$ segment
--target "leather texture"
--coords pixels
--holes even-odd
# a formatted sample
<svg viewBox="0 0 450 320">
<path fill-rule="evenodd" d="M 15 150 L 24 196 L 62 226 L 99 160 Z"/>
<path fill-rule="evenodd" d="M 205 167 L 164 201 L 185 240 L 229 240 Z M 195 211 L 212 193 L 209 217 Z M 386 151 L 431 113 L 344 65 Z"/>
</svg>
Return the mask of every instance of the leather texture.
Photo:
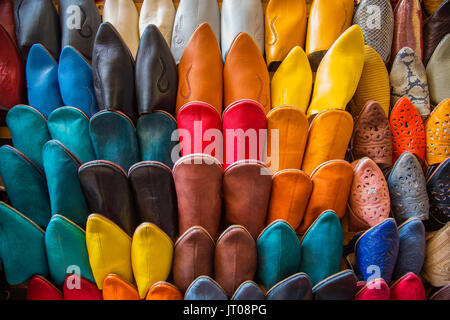
<svg viewBox="0 0 450 320">
<path fill-rule="evenodd" d="M 177 200 L 174 182 L 172 172 L 167 166 L 161 163 L 152 161 L 145 161 L 137 163 L 129 169 L 128 178 L 134 198 L 134 202 L 137 210 L 139 221 L 150 222 L 161 228 L 174 242 L 178 235 L 178 223 Z"/>
<path fill-rule="evenodd" d="M 398 279 L 411 272 L 417 275 L 419 275 L 422 269 L 426 254 L 425 229 L 422 221 L 416 218 L 413 218 L 408 220 L 398 227 L 399 241 L 399 250 L 393 276 L 393 279 Z"/>
<path fill-rule="evenodd" d="M 351 99 L 355 93 L 363 70 L 364 62 L 364 38 L 360 25 L 354 25 L 346 30 L 333 44 L 329 49 L 321 61 L 316 74 L 314 87 L 310 104 L 307 113 L 308 117 L 313 116 L 322 111 L 329 109 L 336 109 L 345 110 L 347 104 Z M 322 2 L 317 0 L 316 3 Z M 335 1 L 339 3 L 343 1 Z"/>
<path fill-rule="evenodd" d="M 393 63 L 396 56 L 401 49 L 405 47 L 409 47 L 416 53 L 419 60 L 422 61 L 423 57 L 423 35 L 422 28 L 423 30 L 422 11 L 420 0 L 400 0 L 394 9 L 394 33 L 392 45 L 391 64 Z"/>
<path fill-rule="evenodd" d="M 47 120 L 40 112 L 32 107 L 25 105 L 18 105 L 9 110 L 6 117 L 6 123 L 11 134 L 11 137 L 14 147 L 20 151 L 34 163 L 38 168 L 43 169 L 42 149 L 44 145 L 51 137 L 47 125 Z"/>
<path fill-rule="evenodd" d="M 425 157 L 426 143 L 425 145 L 426 135 L 424 124 L 420 115 L 415 106 L 407 97 L 399 99 L 392 111 L 390 117 L 390 124 L 392 135 L 393 159 L 394 164 L 400 156 L 405 152 L 410 152 L 416 155 L 421 162 L 423 163 Z"/>
<path fill-rule="evenodd" d="M 52 0 L 43 0 L 39 1 L 31 0 L 14 0 L 14 11 L 15 27 L 18 47 L 22 55 L 23 60 L 26 61 L 30 50 L 33 45 L 39 43 L 46 47 L 54 57 L 58 57 L 60 52 L 60 27 L 58 14 Z"/>
<path fill-rule="evenodd" d="M 304 214 L 312 191 L 312 182 L 310 177 L 302 171 L 297 169 L 285 169 L 274 174 L 272 180 L 272 185 L 267 220 L 267 225 L 278 219 L 285 220 L 294 230 L 298 228 L 303 219 Z"/>
<path fill-rule="evenodd" d="M 27 293 L 26 300 L 42 300 L 40 301 L 48 300 L 52 301 L 59 300 L 63 300 L 63 296 L 60 290 L 55 287 L 50 281 L 43 277 L 39 275 L 34 275 L 30 280 L 27 287 Z"/>
<path fill-rule="evenodd" d="M 427 79 L 429 84 L 430 96 L 431 103 L 434 105 L 438 105 L 442 101 L 449 97 L 448 93 L 450 90 L 449 84 L 450 78 L 448 75 L 448 71 L 450 70 L 450 64 L 448 61 L 448 57 L 450 54 L 450 31 L 442 40 L 436 48 L 427 65 L 426 69 L 427 75 Z M 449 31 L 450 27 L 449 25 L 448 29 Z"/>
<path fill-rule="evenodd" d="M 359 278 L 369 282 L 372 279 L 374 271 L 388 283 L 391 281 L 395 266 L 399 249 L 399 236 L 396 223 L 393 218 L 389 218 L 369 229 L 359 237 L 355 244 L 355 252 L 356 262 L 354 266 L 355 271 Z"/>
<path fill-rule="evenodd" d="M 257 249 L 255 241 L 248 231 L 244 227 L 237 225 L 232 225 L 223 232 L 216 242 L 214 261 L 214 271 L 215 279 L 230 298 L 242 282 L 248 280 L 252 280 L 256 272 L 257 264 Z"/>
<path fill-rule="evenodd" d="M 450 298 L 450 284 L 441 288 L 429 297 L 429 300 L 437 300 L 448 301 Z"/>
<path fill-rule="evenodd" d="M 79 275 L 91 282 L 95 282 L 91 269 L 86 244 L 86 232 L 76 224 L 65 217 L 58 215 L 54 215 L 50 221 L 45 234 L 45 244 L 49 269 L 51 278 L 54 280 L 55 284 L 62 287 L 68 275 L 68 270 L 71 270 L 71 266 L 78 266 L 80 273 Z"/>
<path fill-rule="evenodd" d="M 374 161 L 369 158 L 365 157 L 352 163 L 354 173 L 348 202 L 349 220 L 349 229 L 353 231 L 361 231 L 369 228 L 381 222 L 389 217 L 390 209 L 390 198 L 388 185 L 381 170 Z"/>
<path fill-rule="evenodd" d="M 307 274 L 303 273 L 297 273 L 292 275 L 281 281 L 268 290 L 266 294 L 266 300 L 312 300 L 312 292 L 311 283 L 309 278 Z"/>
<path fill-rule="evenodd" d="M 88 59 L 92 59 L 92 51 L 96 33 L 101 22 L 101 18 L 95 2 L 91 0 L 62 0 L 58 2 L 60 23 L 61 27 L 61 48 L 68 46 L 72 46 Z"/>
<path fill-rule="evenodd" d="M 299 108 L 305 114 L 309 104 L 312 88 L 312 73 L 308 58 L 300 46 L 295 46 L 288 52 L 271 79 L 271 95 L 272 107 L 275 108 L 281 106 L 287 105 Z"/>
<path fill-rule="evenodd" d="M 450 223 L 447 222 L 445 226 L 435 233 L 430 236 L 427 240 L 426 247 L 426 254 L 422 275 L 423 279 L 434 287 L 441 287 L 446 286 L 450 283 L 448 275 L 450 262 L 450 253 L 448 249 L 448 244 L 450 240 Z"/>
<path fill-rule="evenodd" d="M 430 205 L 429 220 L 424 222 L 427 229 L 427 231 L 434 231 L 443 227 L 446 223 L 450 221 L 450 156 L 438 166 L 430 175 L 427 180 L 427 189 Z"/>
<path fill-rule="evenodd" d="M 92 71 L 92 67 L 83 55 L 73 47 L 67 46 L 62 49 L 59 60 L 58 73 L 58 81 L 63 105 L 76 107 L 85 113 L 89 118 L 98 111 L 97 103 L 94 90 Z"/>
<path fill-rule="evenodd" d="M 101 23 L 94 42 L 92 63 L 94 87 L 97 101 L 99 109 L 116 109 L 121 111 L 134 120 L 137 118 L 137 109 L 135 87 L 135 75 L 134 73 L 135 65 L 132 54 L 118 32 L 111 23 Z"/>
<path fill-rule="evenodd" d="M 26 65 L 26 77 L 28 93 L 28 98 L 29 104 L 43 114 L 47 118 L 50 113 L 63 105 L 58 82 L 58 63 L 48 50 L 42 44 L 36 44 L 31 47 Z"/>
<path fill-rule="evenodd" d="M 400 157 L 395 164 L 387 180 L 388 184 L 391 201 L 391 209 L 394 217 L 399 224 L 410 218 L 416 217 L 422 220 L 427 220 L 429 216 L 429 201 L 426 189 L 426 181 L 419 161 L 411 152 L 405 152 Z"/>
<path fill-rule="evenodd" d="M 23 154 L 9 145 L 5 145 L 0 148 L 0 174 L 11 204 L 15 208 L 42 228 L 46 227 L 51 217 L 51 211 L 47 185 L 44 173 Z"/>
<path fill-rule="evenodd" d="M 139 31 L 141 39 L 147 26 L 153 25 L 159 29 L 167 44 L 170 48 L 172 38 L 172 34 L 176 11 L 172 0 L 147 0 L 144 1 L 140 10 L 139 17 Z"/>
<path fill-rule="evenodd" d="M 108 274 L 105 278 L 103 285 L 103 289 L 102 294 L 104 300 L 140 300 L 139 294 L 135 286 L 130 282 L 124 279 L 120 276 L 116 274 Z"/>
<path fill-rule="evenodd" d="M 413 273 L 407 273 L 405 275 L 390 286 L 391 300 L 427 300 L 425 289 L 423 284 L 421 280 L 418 276 Z"/>
<path fill-rule="evenodd" d="M 86 163 L 79 167 L 78 173 L 81 186 L 87 203 L 91 213 L 98 213 L 113 221 L 129 235 L 132 235 L 137 225 L 138 221 L 135 211 L 132 193 L 128 181 L 126 173 L 118 166 L 108 161 L 97 160 Z"/>
<path fill-rule="evenodd" d="M 141 116 L 138 120 L 136 128 L 136 132 L 139 144 L 140 153 L 142 161 L 156 161 L 164 164 L 171 168 L 173 167 L 174 163 L 172 159 L 172 151 L 178 143 L 178 134 L 174 133 L 177 128 L 177 123 L 174 117 L 166 112 L 162 111 L 157 111 Z"/>
<path fill-rule="evenodd" d="M 382 168 L 390 167 L 392 164 L 392 136 L 389 121 L 387 115 L 379 103 L 375 101 L 368 101 L 362 109 L 355 122 L 354 129 L 351 141 L 351 150 L 354 159 L 359 159 L 365 157 L 369 157 Z"/>
<path fill-rule="evenodd" d="M 379 55 L 384 63 L 388 63 L 390 58 L 394 27 L 394 20 L 393 9 L 389 0 L 362 0 L 358 6 L 353 17 L 353 24 L 357 24 L 361 26 L 364 36 L 366 45 L 374 49 Z"/>
<path fill-rule="evenodd" d="M 246 280 L 248 281 L 243 282 L 237 289 L 231 298 L 231 300 L 265 300 L 265 295 L 260 287 L 254 282 L 250 280 Z"/>
<path fill-rule="evenodd" d="M 1 20 L 0 31 L 0 41 L 2 44 L 0 51 L 0 63 L 2 66 L 3 74 L 0 83 L 0 109 L 9 109 L 21 103 L 25 84 L 24 70 L 23 63 L 16 46 L 15 41 L 15 35 L 13 40 L 4 27 L 3 23 L 7 24 L 7 18 L 3 16 L 5 8 L 4 6 L 10 1 L 3 1 L 0 5 L 0 16 Z M 12 27 L 14 31 L 14 26 L 12 26 Z"/>
<path fill-rule="evenodd" d="M 79 277 L 79 288 L 76 288 L 76 281 L 73 275 L 68 275 L 64 284 L 63 291 L 64 300 L 102 300 L 102 293 L 95 284 L 87 280 L 82 277 Z"/>
<path fill-rule="evenodd" d="M 222 191 L 222 168 L 218 160 L 208 155 L 196 154 L 183 157 L 176 162 L 174 166 L 173 173 L 178 203 L 179 234 L 183 234 L 189 228 L 193 226 L 200 226 L 206 229 L 213 239 L 217 239 L 222 210 L 222 201 L 221 197 Z"/>
<path fill-rule="evenodd" d="M 87 218 L 90 212 L 86 203 L 78 176 L 78 170 L 81 163 L 62 143 L 57 140 L 51 140 L 45 144 L 42 152 L 44 160 L 44 168 L 50 200 L 51 210 L 52 216 L 57 214 L 67 218 L 82 227 L 86 224 Z M 65 279 L 60 279 L 60 286 Z"/>
<path fill-rule="evenodd" d="M 266 162 L 273 172 L 281 171 L 287 169 L 297 169 L 301 168 L 305 149 L 308 135 L 308 121 L 304 113 L 298 108 L 291 106 L 282 106 L 272 109 L 267 115 L 267 158 Z"/>
<path fill-rule="evenodd" d="M 172 262 L 174 247 L 173 242 L 169 236 L 155 224 L 145 222 L 137 227 L 132 239 L 131 252 L 131 259 L 134 277 L 135 277 L 140 298 L 144 299 L 151 286 L 159 281 L 165 281 L 168 277 L 172 268 Z"/>
<path fill-rule="evenodd" d="M 222 148 L 221 141 L 217 140 L 217 136 L 221 137 L 221 116 L 212 105 L 202 102 L 190 102 L 186 104 L 178 111 L 177 122 L 179 134 L 181 153 L 182 156 L 186 156 L 192 154 L 207 154 L 216 158 L 217 159 L 222 159 Z M 213 136 L 215 140 L 212 142 Z"/>
<path fill-rule="evenodd" d="M 102 110 L 95 115 L 90 119 L 89 128 L 91 139 L 97 159 L 110 161 L 120 166 L 126 173 L 132 165 L 138 162 L 140 158 L 138 140 L 136 134 L 136 129 L 131 119 L 119 111 L 111 110 Z"/>
<path fill-rule="evenodd" d="M 113 222 L 100 214 L 91 214 L 88 218 L 86 229 L 86 243 L 90 264 L 94 278 L 98 288 L 102 291 L 104 281 L 108 274 L 115 273 L 120 276 L 125 280 L 129 282 L 133 282 L 133 276 L 131 260 L 131 250 L 132 240 L 129 235 Z"/>
<path fill-rule="evenodd" d="M 307 10 L 305 0 L 296 1 L 296 0 L 283 1 L 277 0 L 271 0 L 267 5 L 265 12 L 265 49 L 267 65 L 270 71 L 275 71 L 294 46 L 304 47 L 306 34 Z"/>
<path fill-rule="evenodd" d="M 270 171 L 263 163 L 253 160 L 237 161 L 225 170 L 223 177 L 223 190 L 225 214 L 224 218 L 226 224 L 230 225 L 234 224 L 241 225 L 247 229 L 254 239 L 256 239 L 265 226 L 272 183 L 272 176 Z"/>
<path fill-rule="evenodd" d="M 162 34 L 155 25 L 149 25 L 144 31 L 140 40 L 136 60 L 135 78 L 136 84 L 136 93 L 138 110 L 140 115 L 146 114 L 156 110 L 162 110 L 174 115 L 175 110 L 178 80 L 177 68 L 169 47 Z"/>
<path fill-rule="evenodd" d="M 16 36 L 15 31 L 14 10 L 14 7 L 13 0 L 2 0 L 4 1 L 0 1 L 0 24 L 5 30 L 8 34 L 15 45 L 17 44 Z"/>
<path fill-rule="evenodd" d="M 267 128 L 267 119 L 262 105 L 255 101 L 251 100 L 242 100 L 232 104 L 224 111 L 222 119 L 223 147 L 223 159 L 224 169 L 226 169 L 232 164 L 238 161 L 245 160 L 263 160 L 264 144 L 266 137 L 264 132 Z"/>
<path fill-rule="evenodd" d="M 183 296 L 179 289 L 173 285 L 167 282 L 159 281 L 151 286 L 146 296 L 146 300 L 183 300 Z"/>
<path fill-rule="evenodd" d="M 186 103 L 197 101 L 207 103 L 214 107 L 220 115 L 222 112 L 223 90 L 223 63 L 221 57 L 221 53 L 218 41 L 211 26 L 207 23 L 202 23 L 194 31 L 187 44 L 179 61 L 178 70 L 178 88 L 176 102 L 176 110 L 177 114 Z"/>
<path fill-rule="evenodd" d="M 265 61 L 261 52 L 257 45 L 250 35 L 246 33 L 240 33 L 235 37 L 225 60 L 223 73 L 224 79 L 224 103 L 225 107 L 241 99 L 251 99 L 260 103 L 266 114 L 271 108 L 270 85 L 270 79 L 268 70 Z"/>
<path fill-rule="evenodd" d="M 423 23 L 423 42 L 424 55 L 423 60 L 425 65 L 427 65 L 433 53 L 443 38 L 449 33 L 450 25 L 450 1 L 441 1 L 440 6 L 433 12 L 431 16 L 426 19 Z"/>
<path fill-rule="evenodd" d="M 320 214 L 319 216 L 309 228 L 301 239 L 301 262 L 299 267 L 299 271 L 304 272 L 309 276 L 313 288 L 319 282 L 332 275 L 339 272 L 343 248 L 343 233 L 340 221 L 335 212 L 328 210 Z"/>
<path fill-rule="evenodd" d="M 341 160 L 332 160 L 326 162 L 321 165 L 311 174 L 312 186 L 312 190 L 303 220 L 297 230 L 298 234 L 304 234 L 317 218 L 321 214 L 326 210 L 333 210 L 340 219 L 344 217 L 347 201 L 350 194 L 353 176 L 353 168 L 348 162 Z"/>
<path fill-rule="evenodd" d="M 422 2 L 425 10 L 428 15 L 432 15 L 441 5 L 445 0 L 423 0 Z M 398 0 L 395 0 L 396 1 Z"/>
<path fill-rule="evenodd" d="M 171 50 L 177 64 L 179 63 L 184 50 L 192 35 L 199 25 L 205 22 L 209 24 L 213 30 L 217 40 L 220 41 L 221 36 L 220 15 L 219 6 L 216 0 L 182 0 L 179 4 L 176 13 L 173 28 Z"/>
<path fill-rule="evenodd" d="M 323 280 L 314 286 L 312 290 L 313 300 L 353 300 L 355 295 L 357 291 L 357 278 L 353 271 L 348 269 L 337 273 Z"/>
<path fill-rule="evenodd" d="M 133 57 L 136 58 L 139 42 L 139 13 L 133 0 L 105 0 L 104 6 L 102 14 L 103 22 L 109 22 L 114 26 L 129 49 Z"/>
<path fill-rule="evenodd" d="M 365 105 L 369 101 L 375 101 L 380 104 L 386 116 L 389 115 L 390 105 L 390 93 L 389 74 L 384 62 L 376 51 L 368 45 L 365 45 L 364 64 L 361 77 L 351 103 L 351 112 L 354 117 L 358 116 Z"/>
<path fill-rule="evenodd" d="M 366 284 L 355 296 L 355 300 L 390 300 L 390 290 L 388 285 L 387 285 L 385 280 L 381 279 L 374 279 Z"/>
<path fill-rule="evenodd" d="M 48 273 L 48 267 L 44 241 L 45 233 L 37 224 L 15 209 L 3 202 L 0 202 L 0 239 L 1 243 L 0 250 L 0 254 L 7 283 L 11 285 L 18 285 L 37 274 L 47 277 Z"/>
<path fill-rule="evenodd" d="M 317 61 L 318 64 L 327 51 L 344 31 L 351 26 L 354 4 L 352 0 L 340 0 L 336 1 L 320 0 L 314 0 L 310 9 L 307 32 L 306 39 L 306 53 L 312 61 Z"/>
<path fill-rule="evenodd" d="M 436 107 L 430 115 L 425 124 L 426 144 L 426 162 L 429 166 L 441 163 L 450 157 L 450 137 L 446 127 L 450 120 L 450 115 L 448 111 L 450 108 L 450 99 L 445 99 Z"/>
<path fill-rule="evenodd" d="M 228 300 L 227 296 L 223 289 L 211 278 L 207 276 L 201 276 L 194 280 L 186 291 L 184 298 L 184 300 Z"/>
<path fill-rule="evenodd" d="M 222 2 L 221 13 L 221 44 L 223 60 L 225 61 L 235 39 L 239 33 L 244 32 L 250 35 L 263 55 L 264 51 L 264 13 L 261 1 L 257 0 L 248 0 L 244 2 L 237 0 L 225 0 Z"/>
<path fill-rule="evenodd" d="M 266 290 L 270 289 L 279 282 L 288 277 L 298 272 L 301 260 L 300 247 L 300 243 L 293 229 L 287 223 L 282 220 L 277 220 L 266 227 L 261 233 L 256 241 L 258 254 L 257 275 L 258 278 Z"/>
<path fill-rule="evenodd" d="M 345 154 L 353 132 L 353 120 L 351 114 L 342 110 L 328 110 L 322 112 L 316 116 L 310 124 L 309 133 L 305 150 L 301 169 L 310 175 L 320 165 L 326 161 L 345 158 Z"/>
<path fill-rule="evenodd" d="M 209 276 L 213 276 L 214 264 L 214 255 L 215 245 L 214 241 L 206 230 L 199 226 L 193 226 L 180 236 L 176 242 L 174 248 L 173 271 L 173 280 L 175 285 L 184 293 L 191 283 L 198 277 L 202 275 Z"/>
<path fill-rule="evenodd" d="M 430 113 L 430 103 L 429 90 L 426 72 L 426 70 L 419 57 L 410 47 L 404 47 L 398 51 L 398 53 L 393 62 L 390 73 L 391 99 L 391 108 L 393 108 L 401 98 L 407 98 L 412 102 L 419 112 L 422 117 L 427 117 Z"/>
<path fill-rule="evenodd" d="M 83 163 L 97 159 L 95 153 L 91 140 L 89 129 L 89 118 L 79 109 L 72 107 L 62 107 L 57 109 L 49 115 L 47 123 L 48 130 L 50 133 L 52 139 L 58 140 L 65 146 Z"/>
</svg>

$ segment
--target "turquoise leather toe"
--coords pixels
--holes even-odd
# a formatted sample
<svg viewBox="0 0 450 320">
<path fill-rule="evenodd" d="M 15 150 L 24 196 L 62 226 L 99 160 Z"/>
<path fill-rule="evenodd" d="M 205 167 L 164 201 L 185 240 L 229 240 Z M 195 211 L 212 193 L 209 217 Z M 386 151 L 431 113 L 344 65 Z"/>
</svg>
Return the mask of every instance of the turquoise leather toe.
<svg viewBox="0 0 450 320">
<path fill-rule="evenodd" d="M 54 111 L 49 115 L 47 124 L 50 133 L 53 139 L 58 140 L 62 143 L 83 163 L 91 161 L 96 159 L 89 132 L 89 118 L 79 109 L 72 107 L 63 107 Z"/>
<path fill-rule="evenodd" d="M 15 209 L 0 201 L 0 255 L 6 276 L 7 282 L 12 285 L 17 285 L 29 279 L 34 275 L 38 274 L 44 277 L 48 276 L 48 268 L 44 242 L 45 232 L 35 223 Z"/>
<path fill-rule="evenodd" d="M 58 81 L 58 66 L 57 62 L 52 55 L 48 52 L 46 48 L 40 44 L 34 44 L 29 51 L 26 67 L 26 78 L 28 93 L 28 98 L 29 104 L 40 112 L 47 118 L 52 111 L 62 106 L 63 102 L 60 93 Z"/>
<path fill-rule="evenodd" d="M 97 159 L 110 161 L 120 166 L 126 173 L 131 166 L 139 161 L 139 150 L 135 127 L 130 118 L 120 111 L 106 110 L 102 110 L 94 115 L 90 120 L 90 124 L 89 129 L 91 138 Z"/>
<path fill-rule="evenodd" d="M 176 120 L 169 113 L 162 111 L 157 111 L 152 113 L 143 115 L 138 119 L 137 126 L 137 136 L 139 141 L 139 145 L 141 153 L 141 161 L 156 161 L 161 162 L 172 168 L 174 164 L 171 157 L 171 152 L 178 142 L 178 134 L 172 142 L 172 134 L 177 128 Z"/>
<path fill-rule="evenodd" d="M 355 270 L 356 274 L 365 281 L 369 281 L 375 277 L 382 278 L 388 283 L 391 281 L 397 259 L 399 248 L 399 237 L 396 224 L 393 218 L 389 218 L 369 229 L 359 237 L 355 244 L 355 258 L 356 256 Z"/>
<path fill-rule="evenodd" d="M 26 105 L 18 105 L 9 110 L 6 117 L 6 122 L 11 134 L 11 136 L 14 147 L 20 151 L 41 169 L 43 169 L 42 156 L 42 147 L 51 137 L 47 127 L 47 120 L 38 110 Z"/>
<path fill-rule="evenodd" d="M 312 300 L 312 288 L 310 280 L 308 276 L 304 273 L 300 272 L 289 277 L 283 280 L 275 285 L 267 292 L 266 297 L 267 300 Z"/>
<path fill-rule="evenodd" d="M 24 155 L 16 149 L 10 146 L 5 145 L 0 148 L 0 173 L 9 198 L 12 206 L 34 222 L 42 228 L 46 227 L 51 217 L 50 203 L 45 176 L 43 172 Z"/>
<path fill-rule="evenodd" d="M 78 177 L 78 169 L 82 164 L 62 143 L 56 140 L 51 140 L 44 145 L 43 152 L 45 175 L 46 175 L 51 207 L 51 211 L 52 215 L 58 214 L 63 216 L 83 227 L 86 225 L 88 215 L 90 214 Z"/>
<path fill-rule="evenodd" d="M 72 106 L 78 108 L 90 117 L 98 111 L 97 103 L 93 85 L 92 67 L 84 57 L 74 48 L 70 46 L 65 46 L 61 52 L 58 70 L 58 81 L 62 100 L 65 106 Z"/>
<path fill-rule="evenodd" d="M 310 278 L 313 287 L 322 280 L 340 271 L 340 266 L 343 249 L 343 233 L 340 221 L 336 214 L 330 210 L 323 212 L 309 228 L 302 238 L 301 245 L 301 260 L 300 271 L 305 272 Z"/>
<path fill-rule="evenodd" d="M 84 230 L 68 219 L 60 215 L 54 215 L 48 225 L 45 235 L 45 244 L 47 255 L 49 271 L 52 278 L 58 286 L 62 286 L 68 274 L 76 271 L 68 267 L 75 266 L 79 268 L 76 272 L 80 272 L 80 276 L 92 282 L 95 282 L 90 265 L 86 244 L 86 235 Z"/>
<path fill-rule="evenodd" d="M 282 280 L 298 272 L 300 264 L 300 243 L 296 234 L 289 224 L 281 220 L 277 220 L 272 223 L 262 231 L 257 240 L 258 261 L 257 274 L 260 280 L 267 290 Z"/>
</svg>

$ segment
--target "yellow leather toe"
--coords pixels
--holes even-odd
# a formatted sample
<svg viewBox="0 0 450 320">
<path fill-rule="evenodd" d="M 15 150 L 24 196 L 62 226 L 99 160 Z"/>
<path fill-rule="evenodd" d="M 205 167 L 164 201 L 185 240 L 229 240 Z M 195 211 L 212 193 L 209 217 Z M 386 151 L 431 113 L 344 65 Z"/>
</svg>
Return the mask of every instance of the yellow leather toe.
<svg viewBox="0 0 450 320">
<path fill-rule="evenodd" d="M 283 61 L 280 66 L 274 74 L 271 83 L 271 98 L 273 108 L 280 106 L 286 105 L 298 107 L 304 112 L 307 110 L 312 89 L 312 73 L 308 58 L 301 47 L 295 46 L 289 53 Z"/>
<path fill-rule="evenodd" d="M 335 42 L 324 57 L 319 66 L 317 71 L 311 103 L 307 114 L 309 117 L 327 109 L 339 109 L 344 110 L 356 91 L 362 73 L 364 62 L 364 38 L 360 25 L 354 25 L 345 31 Z"/>
</svg>

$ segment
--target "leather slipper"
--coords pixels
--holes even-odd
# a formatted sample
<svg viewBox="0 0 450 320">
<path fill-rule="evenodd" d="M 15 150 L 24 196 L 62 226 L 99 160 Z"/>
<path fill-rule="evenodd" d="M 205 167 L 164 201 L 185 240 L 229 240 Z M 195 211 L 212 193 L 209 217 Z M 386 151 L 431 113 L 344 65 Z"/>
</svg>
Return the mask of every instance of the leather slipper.
<svg viewBox="0 0 450 320">
<path fill-rule="evenodd" d="M 290 276 L 276 284 L 266 292 L 266 300 L 312 300 L 312 292 L 311 283 L 309 278 L 307 274 L 303 273 L 297 273 L 291 276 Z"/>
<path fill-rule="evenodd" d="M 174 4 L 172 0 L 147 0 L 142 3 L 139 15 L 139 31 L 141 39 L 147 26 L 153 25 L 159 29 L 167 44 L 170 48 L 172 38 L 172 34 L 174 21 L 176 12 Z"/>
</svg>

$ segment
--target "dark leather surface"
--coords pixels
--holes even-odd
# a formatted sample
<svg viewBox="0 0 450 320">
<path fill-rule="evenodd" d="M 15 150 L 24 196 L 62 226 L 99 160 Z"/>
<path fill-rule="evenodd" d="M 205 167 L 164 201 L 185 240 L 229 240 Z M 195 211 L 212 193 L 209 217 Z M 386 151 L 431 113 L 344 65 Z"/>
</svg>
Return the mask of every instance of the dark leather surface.
<svg viewBox="0 0 450 320">
<path fill-rule="evenodd" d="M 128 175 L 129 182 L 134 196 L 139 222 L 150 222 L 155 224 L 160 228 L 175 241 L 178 234 L 178 221 L 177 200 L 173 178 L 171 170 L 165 165 L 161 163 L 153 161 L 140 162 L 130 168 Z"/>
<path fill-rule="evenodd" d="M 447 285 L 434 293 L 433 295 L 429 297 L 429 300 L 450 300 L 450 284 Z"/>
<path fill-rule="evenodd" d="M 312 292 L 311 283 L 308 276 L 304 273 L 298 273 L 293 275 L 278 283 L 267 292 L 266 296 L 267 300 L 312 300 Z"/>
<path fill-rule="evenodd" d="M 130 51 L 117 31 L 112 24 L 106 22 L 101 24 L 97 32 L 94 43 L 92 60 L 94 87 L 97 100 L 100 109 L 116 109 L 121 111 L 135 121 L 137 117 L 137 111 L 135 93 L 134 70 L 134 61 Z"/>
<path fill-rule="evenodd" d="M 14 17 L 14 7 L 13 0 L 3 0 L 1 1 L 0 2 L 0 24 L 7 32 L 11 38 L 14 44 L 16 44 L 15 24 Z"/>
<path fill-rule="evenodd" d="M 257 263 L 257 253 L 256 244 L 253 238 L 245 228 L 234 224 L 224 231 L 217 241 L 215 250 L 214 269 L 215 279 L 222 287 L 229 297 L 231 297 L 240 284 L 247 280 L 253 280 L 256 271 Z"/>
<path fill-rule="evenodd" d="M 313 300 L 353 300 L 357 290 L 357 280 L 356 276 L 352 270 L 345 270 L 343 271 L 331 276 L 317 284 L 313 289 Z"/>
<path fill-rule="evenodd" d="M 355 269 L 356 273 L 361 275 L 363 280 L 367 281 L 375 275 L 382 278 L 388 283 L 391 281 L 399 249 L 399 237 L 395 221 L 391 218 L 389 218 L 368 230 L 357 240 L 355 247 L 356 262 Z"/>
<path fill-rule="evenodd" d="M 151 112 L 154 110 L 163 110 L 175 116 L 175 112 L 178 82 L 178 73 L 176 64 L 169 47 L 163 36 L 159 30 L 155 25 L 149 25 L 146 28 L 140 40 L 136 60 L 136 93 L 138 109 L 140 115 Z"/>
<path fill-rule="evenodd" d="M 120 167 L 111 162 L 99 160 L 84 163 L 79 169 L 79 177 L 85 198 L 91 213 L 96 213 L 101 214 L 120 226 L 128 235 L 132 235 L 137 225 L 135 211 L 133 205 L 133 201 L 126 174 Z"/>
<path fill-rule="evenodd" d="M 94 41 L 98 28 L 101 22 L 101 18 L 95 3 L 94 0 L 58 0 L 61 29 L 61 47 L 63 48 L 68 45 L 72 46 L 82 53 L 87 59 L 91 59 Z M 79 14 L 79 20 L 75 20 Z M 75 24 L 79 21 L 79 25 Z"/>
<path fill-rule="evenodd" d="M 398 229 L 399 239 L 399 250 L 396 265 L 394 270 L 393 279 L 398 279 L 400 278 L 409 272 L 412 272 L 419 275 L 424 263 L 426 250 L 425 235 L 425 229 L 423 223 L 418 219 L 411 219 L 402 224 Z"/>
<path fill-rule="evenodd" d="M 206 230 L 195 225 L 194 227 L 190 228 L 182 235 L 180 237 L 175 244 L 173 266 L 173 274 L 174 284 L 184 293 L 193 280 L 197 277 L 203 275 L 212 276 L 213 272 L 214 248 L 214 242 Z"/>
<path fill-rule="evenodd" d="M 445 0 L 437 10 L 429 17 L 424 21 L 423 29 L 424 47 L 424 64 L 426 65 L 431 57 L 437 46 L 442 39 L 446 34 L 450 33 L 450 0 Z"/>
<path fill-rule="evenodd" d="M 265 300 L 265 295 L 261 289 L 255 282 L 251 281 L 245 281 L 245 282 L 241 284 L 235 292 L 231 299 L 232 300 Z"/>
<path fill-rule="evenodd" d="M 52 0 L 42 0 L 38 1 L 34 0 L 14 0 L 15 23 L 15 27 L 18 46 L 22 54 L 22 58 L 26 61 L 30 49 L 33 44 L 39 43 L 46 47 L 55 58 L 59 57 L 60 49 L 60 26 L 58 14 Z"/>
<path fill-rule="evenodd" d="M 215 281 L 210 278 L 205 276 L 201 276 L 196 279 L 190 286 L 186 292 L 184 299 L 187 300 L 228 300 L 227 296 L 223 290 Z"/>
<path fill-rule="evenodd" d="M 430 211 L 429 220 L 424 221 L 427 231 L 435 231 L 443 227 L 450 219 L 450 158 L 448 158 L 443 162 L 431 173 L 427 180 L 427 188 L 430 205 Z"/>
</svg>

